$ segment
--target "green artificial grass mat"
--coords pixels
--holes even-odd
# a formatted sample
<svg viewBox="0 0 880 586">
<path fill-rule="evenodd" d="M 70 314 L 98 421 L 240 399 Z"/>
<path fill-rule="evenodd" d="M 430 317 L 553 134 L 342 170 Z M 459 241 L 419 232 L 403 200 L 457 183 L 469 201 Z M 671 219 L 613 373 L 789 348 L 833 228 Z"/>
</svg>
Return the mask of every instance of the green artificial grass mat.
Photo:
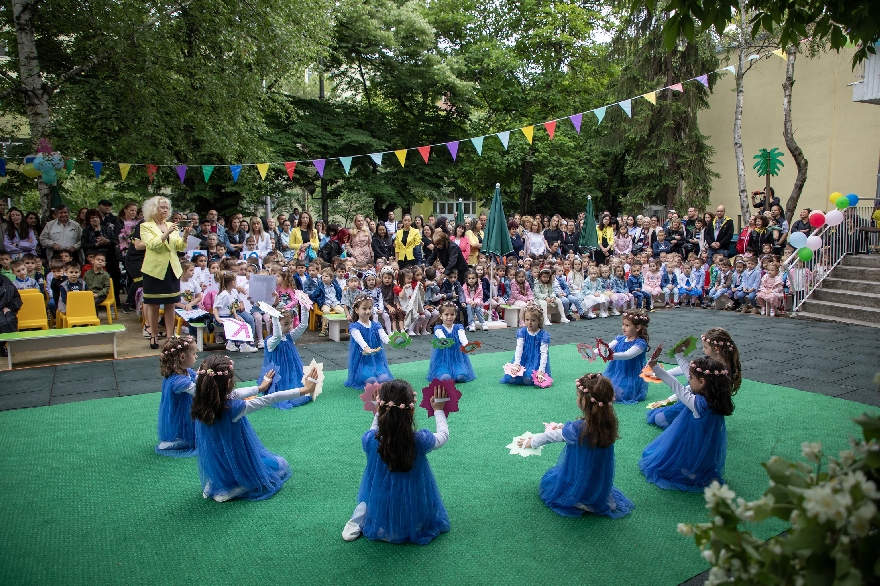
<svg viewBox="0 0 880 586">
<path fill-rule="evenodd" d="M 661 490 L 646 482 L 636 466 L 642 450 L 661 431 L 645 423 L 645 404 L 616 406 L 622 436 L 616 445 L 616 485 L 637 504 L 635 512 L 623 519 L 559 517 L 543 505 L 536 492 L 541 475 L 555 463 L 562 445 L 545 446 L 543 456 L 523 458 L 505 450 L 511 438 L 526 431 L 543 432 L 542 421 L 566 421 L 578 417 L 573 379 L 587 371 L 601 371 L 604 364 L 584 362 L 573 345 L 552 347 L 551 358 L 555 385 L 548 389 L 506 386 L 497 382 L 512 353 L 472 354 L 478 380 L 462 385 L 461 413 L 451 414 L 449 444 L 428 456 L 450 516 L 451 530 L 427 546 L 399 545 L 367 541 L 343 542 L 340 531 L 352 512 L 365 459 L 359 440 L 372 421 L 354 390 L 342 386 L 346 371 L 327 372 L 324 393 L 313 403 L 287 412 L 268 408 L 249 417 L 265 446 L 289 460 L 294 475 L 277 495 L 267 501 L 218 503 L 201 497 L 196 459 L 175 459 L 155 455 L 158 393 L 0 413 L 0 516 L 4 524 L 0 548 L 3 584 L 354 584 L 530 584 L 571 580 L 607 584 L 677 584 L 707 569 L 692 540 L 676 534 L 676 523 L 706 521 L 703 495 Z M 732 489 L 747 499 L 757 498 L 768 484 L 761 464 L 773 455 L 798 459 L 801 441 L 821 441 L 831 453 L 847 447 L 847 438 L 859 431 L 850 419 L 872 408 L 843 400 L 746 380 L 735 399 L 736 411 L 728 420 L 728 457 L 725 478 Z M 427 361 L 391 365 L 395 376 L 411 381 L 421 397 Z M 782 522 L 752 527 L 764 539 L 784 529 Z M 652 383 L 647 400 L 654 401 L 671 394 L 666 386 Z M 435 430 L 424 409 L 418 408 L 417 424 Z"/>
</svg>

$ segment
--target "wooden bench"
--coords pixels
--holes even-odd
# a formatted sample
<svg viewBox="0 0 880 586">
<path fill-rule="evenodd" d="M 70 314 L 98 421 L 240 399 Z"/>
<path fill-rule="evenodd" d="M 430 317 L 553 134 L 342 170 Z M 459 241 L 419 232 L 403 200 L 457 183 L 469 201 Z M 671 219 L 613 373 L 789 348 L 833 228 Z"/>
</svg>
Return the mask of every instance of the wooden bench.
<svg viewBox="0 0 880 586">
<path fill-rule="evenodd" d="M 348 326 L 349 322 L 345 314 L 323 314 L 323 319 L 328 321 L 328 337 L 335 342 L 341 342 L 341 333 L 348 333 Z"/>
<path fill-rule="evenodd" d="M 520 321 L 519 316 L 521 308 L 513 306 L 507 305 L 499 305 L 504 311 L 504 318 L 506 323 L 508 327 L 514 328 L 518 327 Z"/>
<path fill-rule="evenodd" d="M 113 344 L 113 357 L 117 358 L 116 334 L 125 331 L 125 326 L 121 324 L 112 325 L 88 326 L 71 328 L 29 331 L 0 334 L 0 342 L 6 342 L 8 350 L 8 359 L 9 369 L 13 369 L 13 356 L 15 352 L 38 351 L 90 345 Z"/>
</svg>

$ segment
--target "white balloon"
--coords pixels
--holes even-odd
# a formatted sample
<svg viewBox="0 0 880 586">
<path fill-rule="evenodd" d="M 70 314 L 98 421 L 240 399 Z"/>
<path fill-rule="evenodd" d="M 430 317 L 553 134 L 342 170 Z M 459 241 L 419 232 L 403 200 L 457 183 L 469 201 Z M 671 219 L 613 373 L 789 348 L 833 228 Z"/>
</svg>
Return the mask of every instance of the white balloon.
<svg viewBox="0 0 880 586">
<path fill-rule="evenodd" d="M 827 212 L 825 216 L 826 224 L 830 226 L 836 226 L 842 223 L 844 218 L 842 212 L 836 209 Z"/>
<path fill-rule="evenodd" d="M 822 240 L 819 236 L 813 235 L 807 238 L 806 247 L 815 252 L 821 248 L 822 244 Z"/>
</svg>

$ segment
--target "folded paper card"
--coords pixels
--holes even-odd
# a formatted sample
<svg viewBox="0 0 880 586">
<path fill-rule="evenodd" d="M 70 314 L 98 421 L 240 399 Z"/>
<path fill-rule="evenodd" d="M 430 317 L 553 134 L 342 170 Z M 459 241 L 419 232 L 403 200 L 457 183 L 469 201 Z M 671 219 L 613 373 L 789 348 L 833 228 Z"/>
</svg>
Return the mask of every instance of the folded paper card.
<svg viewBox="0 0 880 586">
<path fill-rule="evenodd" d="M 509 449 L 511 455 L 518 455 L 525 457 L 536 455 L 536 456 L 541 455 L 543 446 L 538 448 L 525 448 L 518 445 L 519 440 L 523 440 L 531 438 L 534 434 L 530 432 L 526 432 L 523 434 L 513 438 L 513 441 L 505 447 Z"/>
<path fill-rule="evenodd" d="M 253 334 L 248 324 L 243 321 L 238 321 L 231 319 L 223 319 L 222 321 L 224 328 L 224 334 L 227 341 L 242 342 L 253 342 Z"/>
<path fill-rule="evenodd" d="M 697 340 L 695 336 L 688 336 L 680 341 L 667 352 L 667 355 L 671 358 L 675 358 L 675 350 L 681 346 L 684 346 L 683 353 L 684 356 L 687 356 L 691 353 L 696 349 L 696 340 Z"/>
<path fill-rule="evenodd" d="M 504 373 L 510 376 L 515 378 L 520 376 L 524 373 L 525 369 L 520 365 L 516 365 L 512 363 L 509 363 L 504 365 L 503 369 Z"/>
<path fill-rule="evenodd" d="M 303 369 L 304 373 L 302 381 L 304 385 L 310 373 L 313 368 L 317 370 L 319 374 L 315 378 L 318 382 L 316 383 L 314 392 L 311 396 L 313 401 L 316 400 L 317 396 L 321 394 L 323 390 L 323 384 L 325 376 L 323 369 L 323 363 L 319 363 L 312 359 L 309 365 L 308 365 Z"/>
<path fill-rule="evenodd" d="M 363 409 L 375 413 L 378 408 L 377 400 L 374 400 L 374 394 L 382 387 L 381 383 L 374 382 L 366 385 L 365 387 L 365 391 L 359 395 L 359 396 L 363 402 Z"/>
</svg>

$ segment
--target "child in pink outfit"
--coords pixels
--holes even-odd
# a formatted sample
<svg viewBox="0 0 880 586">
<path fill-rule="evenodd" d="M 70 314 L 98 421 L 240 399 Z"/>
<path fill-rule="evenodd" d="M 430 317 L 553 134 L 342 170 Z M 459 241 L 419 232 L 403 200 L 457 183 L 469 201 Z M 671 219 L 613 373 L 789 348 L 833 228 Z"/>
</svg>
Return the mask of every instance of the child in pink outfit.
<svg viewBox="0 0 880 586">
<path fill-rule="evenodd" d="M 531 287 L 526 279 L 526 273 L 522 268 L 516 271 L 514 280 L 511 283 L 511 291 L 508 300 L 508 304 L 514 307 L 523 308 L 530 301 L 534 300 Z M 520 327 L 524 326 L 522 311 L 520 314 Z"/>
<path fill-rule="evenodd" d="M 770 317 L 775 317 L 776 309 L 781 306 L 784 298 L 783 283 L 781 276 L 779 274 L 779 268 L 777 264 L 771 262 L 768 266 L 767 271 L 761 279 L 759 288 L 756 297 L 762 315 L 769 313 Z"/>
</svg>

